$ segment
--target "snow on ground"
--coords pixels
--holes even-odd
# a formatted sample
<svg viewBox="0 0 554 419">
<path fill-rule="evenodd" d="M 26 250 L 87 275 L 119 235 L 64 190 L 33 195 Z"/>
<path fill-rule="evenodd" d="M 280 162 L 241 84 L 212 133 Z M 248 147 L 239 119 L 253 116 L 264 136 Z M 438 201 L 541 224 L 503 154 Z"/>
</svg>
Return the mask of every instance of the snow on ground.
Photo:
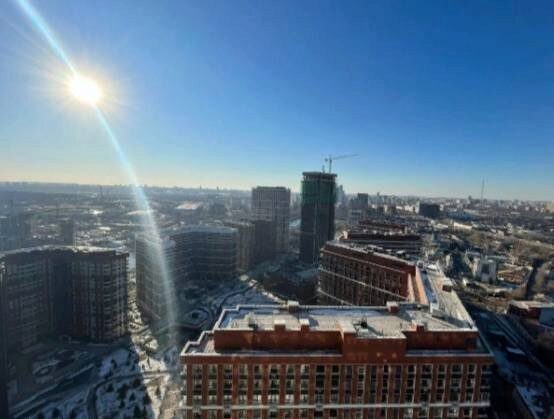
<svg viewBox="0 0 554 419">
<path fill-rule="evenodd" d="M 130 351 L 122 348 L 111 353 L 102 360 L 102 364 L 99 373 L 101 377 L 106 377 L 111 374 L 118 375 L 123 375 L 138 372 L 136 365 L 137 356 Z"/>
<path fill-rule="evenodd" d="M 229 297 L 225 300 L 224 307 L 233 307 L 239 304 L 275 304 L 275 300 L 273 296 L 269 293 L 261 292 L 254 288 L 245 289 L 244 292 Z"/>
<path fill-rule="evenodd" d="M 146 358 L 140 361 L 140 368 L 144 371 L 151 371 L 155 372 L 160 371 L 165 371 L 170 369 L 175 368 L 177 359 L 177 349 L 173 347 L 169 349 L 163 353 L 156 354 L 155 356 L 149 356 L 145 354 Z"/>
<path fill-rule="evenodd" d="M 45 407 L 42 412 L 46 418 L 56 417 L 54 412 L 57 410 L 61 415 L 58 417 L 72 419 L 78 419 L 87 417 L 86 401 L 87 389 L 85 389 L 60 402 L 52 403 Z"/>
<path fill-rule="evenodd" d="M 133 417 L 138 411 L 145 418 L 154 418 L 158 416 L 160 408 L 169 380 L 169 375 L 145 378 L 127 379 L 115 382 L 110 382 L 101 386 L 97 391 L 97 397 L 96 406 L 98 417 L 111 417 L 116 418 Z"/>
</svg>

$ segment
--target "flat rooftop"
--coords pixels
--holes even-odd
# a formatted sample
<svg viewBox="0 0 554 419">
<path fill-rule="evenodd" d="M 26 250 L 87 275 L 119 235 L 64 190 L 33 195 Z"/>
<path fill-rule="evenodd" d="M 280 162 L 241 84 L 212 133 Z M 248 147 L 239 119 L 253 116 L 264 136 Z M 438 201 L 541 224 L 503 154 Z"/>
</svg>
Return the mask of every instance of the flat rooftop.
<svg viewBox="0 0 554 419">
<path fill-rule="evenodd" d="M 8 251 L 0 252 L 0 258 L 9 256 L 28 255 L 36 253 L 61 251 L 79 254 L 106 254 L 127 255 L 129 253 L 121 250 L 108 248 L 91 246 L 81 246 L 59 245 L 42 245 L 32 247 L 16 249 Z"/>
<path fill-rule="evenodd" d="M 309 327 L 309 331 L 333 331 L 352 332 L 361 337 L 403 337 L 403 331 L 412 330 L 416 324 L 424 325 L 427 330 L 441 331 L 458 330 L 460 326 L 433 316 L 426 309 L 417 305 L 400 303 L 398 312 L 392 314 L 387 307 L 331 306 L 302 306 L 295 312 L 290 312 L 288 305 L 278 306 L 240 306 L 235 309 L 229 309 L 225 310 L 213 330 L 244 330 L 271 331 L 281 324 L 286 330 L 301 330 L 302 326 Z M 473 324 L 467 323 L 466 328 L 474 330 Z"/>
<path fill-rule="evenodd" d="M 477 329 L 472 321 L 466 323 L 454 322 L 433 315 L 428 307 L 412 303 L 389 303 L 383 307 L 321 306 L 301 306 L 291 301 L 281 305 L 242 305 L 224 310 L 212 331 L 204 332 L 196 342 L 188 342 L 181 354 L 182 358 L 190 355 L 205 356 L 232 356 L 236 355 L 247 356 L 259 355 L 268 356 L 342 356 L 346 353 L 353 352 L 371 357 L 372 349 L 381 344 L 396 356 L 421 355 L 491 355 L 479 339 Z M 428 336 L 437 334 L 442 337 L 427 339 Z M 386 358 L 386 350 L 379 355 Z"/>
<path fill-rule="evenodd" d="M 383 261 L 382 265 L 390 269 L 395 269 L 395 266 L 407 267 L 414 270 L 416 265 L 414 262 L 384 253 L 377 247 L 369 245 L 342 242 L 337 240 L 333 240 L 326 243 L 321 252 L 332 252 L 335 250 L 342 250 L 344 254 L 349 253 L 353 256 L 369 261 L 369 262 L 378 264 L 376 260 L 368 260 L 368 257 L 372 256 Z"/>
<path fill-rule="evenodd" d="M 158 235 L 154 234 L 153 232 L 139 233 L 136 234 L 136 238 L 155 245 L 159 245 L 163 248 L 169 248 L 175 245 L 173 238 L 180 235 L 190 233 L 219 234 L 226 235 L 236 233 L 237 229 L 232 227 L 219 225 L 191 225 L 174 229 L 167 229 L 160 231 Z"/>
</svg>

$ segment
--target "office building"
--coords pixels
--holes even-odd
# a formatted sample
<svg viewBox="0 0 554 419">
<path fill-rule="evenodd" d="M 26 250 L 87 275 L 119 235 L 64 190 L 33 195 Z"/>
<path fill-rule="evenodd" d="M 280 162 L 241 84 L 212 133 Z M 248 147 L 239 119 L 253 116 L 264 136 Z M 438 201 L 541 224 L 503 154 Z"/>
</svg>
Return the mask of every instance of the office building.
<svg viewBox="0 0 554 419">
<path fill-rule="evenodd" d="M 350 203 L 352 209 L 357 209 L 366 211 L 369 207 L 369 195 L 366 193 L 357 193 L 356 197 L 351 199 Z"/>
<path fill-rule="evenodd" d="M 255 243 L 255 226 L 252 222 L 244 221 L 226 221 L 223 225 L 236 229 L 238 233 L 237 248 L 237 270 L 242 273 L 249 271 L 252 267 L 254 263 Z"/>
<path fill-rule="evenodd" d="M 426 297 L 420 277 L 420 272 L 415 263 L 402 259 L 378 252 L 367 246 L 358 246 L 336 242 L 328 242 L 322 249 L 322 256 L 319 268 L 318 303 L 322 304 L 363 306 L 376 305 L 383 305 L 389 301 L 404 301 L 426 303 Z"/>
<path fill-rule="evenodd" d="M 419 205 L 419 214 L 425 217 L 432 218 L 438 218 L 440 215 L 440 205 L 435 203 L 427 203 L 421 202 Z"/>
<path fill-rule="evenodd" d="M 127 334 L 127 266 L 128 254 L 113 250 L 94 248 L 62 246 L 44 246 L 40 247 L 16 250 L 0 254 L 0 287 L 8 350 L 21 350 L 38 343 L 42 337 L 55 334 L 66 334 L 86 340 L 101 342 L 112 340 Z"/>
<path fill-rule="evenodd" d="M 253 221 L 257 221 L 261 220 L 273 222 L 275 231 L 274 235 L 275 243 L 275 252 L 280 253 L 288 252 L 289 246 L 290 203 L 290 189 L 283 187 L 271 187 L 259 186 L 252 189 L 251 210 L 251 217 Z"/>
<path fill-rule="evenodd" d="M 186 227 L 182 229 L 163 232 L 159 237 L 151 234 L 138 234 L 136 240 L 136 265 L 137 303 L 143 314 L 155 320 L 166 318 L 168 306 L 172 305 L 170 300 L 175 298 L 175 290 L 190 279 L 199 280 L 223 280 L 236 277 L 237 273 L 237 252 L 238 234 L 237 229 L 224 226 L 210 226 L 198 225 Z"/>
<path fill-rule="evenodd" d="M 357 418 L 361 419 L 412 418 L 486 418 L 489 402 L 492 355 L 480 338 L 478 330 L 456 295 L 436 298 L 438 305 L 452 303 L 456 307 L 441 307 L 449 314 L 413 303 L 391 303 L 380 307 L 302 306 L 292 302 L 279 306 L 241 306 L 223 311 L 213 330 L 204 332 L 197 341 L 187 343 L 180 356 L 186 377 L 181 410 L 184 418 Z"/>
<path fill-rule="evenodd" d="M 300 240 L 300 260 L 306 263 L 313 264 L 319 260 L 319 254 L 320 250 L 326 242 L 334 238 L 335 228 L 334 224 L 335 216 L 335 181 L 336 175 L 331 173 L 317 172 L 304 172 L 301 188 L 301 217 Z"/>
<path fill-rule="evenodd" d="M 69 219 L 65 219 L 60 222 L 60 244 L 64 245 L 73 246 L 75 245 L 75 224 L 73 220 Z"/>
</svg>

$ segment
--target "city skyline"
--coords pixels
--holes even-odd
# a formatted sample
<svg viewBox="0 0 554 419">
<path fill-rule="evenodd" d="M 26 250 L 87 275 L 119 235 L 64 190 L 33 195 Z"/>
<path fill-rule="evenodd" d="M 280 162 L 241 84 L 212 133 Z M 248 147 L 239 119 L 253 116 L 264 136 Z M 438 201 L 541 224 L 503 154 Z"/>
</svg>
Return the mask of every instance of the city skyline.
<svg viewBox="0 0 554 419">
<path fill-rule="evenodd" d="M 551 2 L 443 2 L 288 0 L 278 2 L 150 0 L 89 1 L 9 0 L 0 4 L 0 375 L 0 418 L 293 419 L 554 418 L 554 231 L 553 120 L 554 6 Z"/>
<path fill-rule="evenodd" d="M 298 192 L 302 171 L 319 170 L 328 154 L 358 153 L 358 157 L 337 163 L 338 182 L 351 192 L 454 197 L 479 196 L 482 176 L 486 178 L 486 198 L 554 200 L 550 162 L 554 149 L 549 135 L 554 127 L 549 114 L 552 85 L 549 68 L 554 51 L 548 40 L 554 30 L 544 9 L 553 7 L 547 3 L 521 11 L 517 5 L 488 4 L 451 6 L 438 3 L 413 6 L 351 4 L 347 7 L 309 3 L 300 8 L 290 3 L 250 6 L 245 3 L 198 5 L 173 3 L 161 10 L 147 3 L 122 3 L 108 11 L 85 3 L 62 4 L 44 1 L 35 5 L 83 73 L 96 76 L 106 91 L 106 112 L 141 183 L 160 186 L 217 187 L 247 190 L 256 185 L 282 185 Z M 0 50 L 3 56 L 0 79 L 6 93 L 0 99 L 0 139 L 7 153 L 0 175 L 2 181 L 47 181 L 98 184 L 126 184 L 130 182 L 90 109 L 76 108 L 59 88 L 64 75 L 61 64 L 12 1 L 0 9 Z"/>
</svg>

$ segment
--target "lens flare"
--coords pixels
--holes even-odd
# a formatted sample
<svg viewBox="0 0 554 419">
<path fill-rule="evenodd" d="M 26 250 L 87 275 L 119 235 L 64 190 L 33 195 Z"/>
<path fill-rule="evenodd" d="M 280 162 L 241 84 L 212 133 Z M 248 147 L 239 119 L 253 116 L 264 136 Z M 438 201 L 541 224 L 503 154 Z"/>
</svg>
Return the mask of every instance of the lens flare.
<svg viewBox="0 0 554 419">
<path fill-rule="evenodd" d="M 148 199 L 140 184 L 135 171 L 122 148 L 119 140 L 98 104 L 102 97 L 102 91 L 95 81 L 80 74 L 61 44 L 57 39 L 47 23 L 40 14 L 31 4 L 28 0 L 16 0 L 24 13 L 37 31 L 44 39 L 52 50 L 67 67 L 71 76 L 68 85 L 70 93 L 77 99 L 91 106 L 96 112 L 97 120 L 104 131 L 117 155 L 124 170 L 133 188 L 135 203 L 139 210 L 144 210 L 143 223 L 159 244 L 154 257 L 158 259 L 165 295 L 170 296 L 175 295 L 167 263 L 161 247 L 160 233 Z M 176 324 L 176 308 L 173 303 L 173 299 L 169 298 L 167 302 L 167 321 L 170 327 Z"/>
<path fill-rule="evenodd" d="M 74 75 L 69 82 L 69 90 L 72 96 L 79 101 L 92 106 L 96 106 L 101 99 L 103 94 L 101 89 L 97 83 L 93 79 L 80 75 Z"/>
</svg>

